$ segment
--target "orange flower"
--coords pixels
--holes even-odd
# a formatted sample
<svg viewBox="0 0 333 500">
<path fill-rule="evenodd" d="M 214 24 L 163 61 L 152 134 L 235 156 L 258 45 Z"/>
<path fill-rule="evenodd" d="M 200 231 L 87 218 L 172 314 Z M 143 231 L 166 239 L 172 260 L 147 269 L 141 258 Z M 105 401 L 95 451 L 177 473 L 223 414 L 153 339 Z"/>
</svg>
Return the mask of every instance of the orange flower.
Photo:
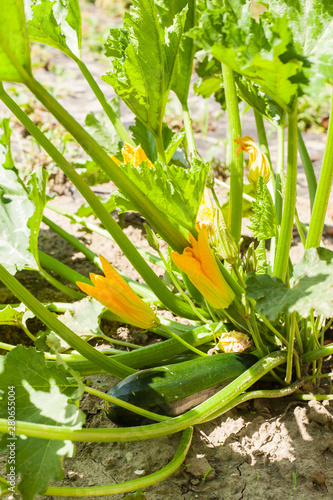
<svg viewBox="0 0 333 500">
<path fill-rule="evenodd" d="M 148 329 L 159 325 L 160 323 L 157 317 L 151 308 L 146 304 L 134 293 L 127 283 L 107 261 L 104 257 L 100 256 L 100 258 L 105 276 L 90 274 L 90 278 L 95 286 L 92 286 L 85 283 L 76 282 L 80 289 L 98 301 L 114 313 L 122 318 L 125 322 L 144 329 Z"/>
<path fill-rule="evenodd" d="M 204 191 L 201 203 L 199 207 L 198 213 L 196 219 L 196 226 L 198 230 L 204 228 L 211 229 L 213 225 L 214 219 L 214 208 L 213 203 L 207 188 L 205 188 Z"/>
<path fill-rule="evenodd" d="M 222 351 L 226 353 L 237 352 L 242 352 L 246 349 L 252 345 L 252 342 L 247 335 L 240 333 L 241 332 L 231 331 L 233 332 L 223 333 L 221 336 L 218 343 Z"/>
<path fill-rule="evenodd" d="M 198 289 L 212 307 L 218 309 L 227 308 L 234 299 L 235 294 L 223 278 L 208 241 L 208 230 L 204 228 L 199 231 L 198 241 L 189 233 L 191 247 L 186 247 L 182 255 L 173 251 L 170 256 L 174 262 L 183 272 L 187 274 L 190 280 Z"/>
<path fill-rule="evenodd" d="M 245 151 L 249 153 L 249 179 L 255 183 L 257 183 L 259 176 L 263 176 L 266 184 L 269 180 L 270 176 L 270 168 L 268 160 L 265 154 L 261 151 L 259 147 L 253 140 L 250 136 L 245 136 L 242 138 L 240 137 L 234 141 L 239 145 L 237 149 L 238 156 L 241 150 Z"/>
<path fill-rule="evenodd" d="M 134 147 L 128 143 L 124 143 L 124 147 L 122 149 L 122 154 L 124 163 L 130 163 L 132 166 L 137 167 L 144 161 L 148 161 L 148 167 L 151 168 L 153 167 L 153 163 L 149 160 L 141 146 Z M 111 155 L 112 160 L 118 165 L 122 163 L 115 156 Z"/>
</svg>

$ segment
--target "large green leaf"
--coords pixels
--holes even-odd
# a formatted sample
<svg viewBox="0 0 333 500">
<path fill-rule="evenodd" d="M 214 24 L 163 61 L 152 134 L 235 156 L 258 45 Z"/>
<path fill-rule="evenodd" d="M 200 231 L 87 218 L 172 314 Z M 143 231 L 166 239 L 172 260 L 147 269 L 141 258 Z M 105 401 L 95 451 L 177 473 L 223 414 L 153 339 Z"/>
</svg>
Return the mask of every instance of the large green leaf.
<svg viewBox="0 0 333 500">
<path fill-rule="evenodd" d="M 161 134 L 163 117 L 166 101 L 170 88 L 184 25 L 186 12 L 183 11 L 175 16 L 172 26 L 164 30 L 159 24 L 153 0 L 134 0 L 130 13 L 124 13 L 124 27 L 110 30 L 110 35 L 106 48 L 106 55 L 112 57 L 113 71 L 102 77 L 106 82 L 112 85 L 118 95 L 155 137 Z"/>
<path fill-rule="evenodd" d="M 180 13 L 183 9 L 187 7 L 187 11 L 183 37 L 182 38 L 178 56 L 176 62 L 171 88 L 176 94 L 180 102 L 184 105 L 188 102 L 187 101 L 193 65 L 194 49 L 194 42 L 192 38 L 186 36 L 186 32 L 187 32 L 194 27 L 196 20 L 196 0 L 157 0 L 156 4 L 159 11 L 163 27 L 167 28 L 173 24 L 175 16 Z"/>
<path fill-rule="evenodd" d="M 276 0 L 258 1 L 266 6 L 268 10 L 278 16 L 284 17 L 293 33 L 294 40 L 297 50 L 307 56 L 313 64 L 312 70 L 310 75 L 310 79 L 322 81 L 324 79 L 332 84 L 333 82 L 333 67 L 332 63 L 333 53 L 333 2 L 330 0 L 304 0 L 300 1 Z"/>
<path fill-rule="evenodd" d="M 151 201 L 168 217 L 172 218 L 183 227 L 190 231 L 194 229 L 196 216 L 201 202 L 206 179 L 209 169 L 209 164 L 204 164 L 201 162 L 195 162 L 190 169 L 183 168 L 173 165 L 166 166 L 157 161 L 154 165 L 154 168 L 149 168 L 147 162 L 143 162 L 139 167 L 133 167 L 129 164 L 122 166 L 127 176 L 132 179 Z M 124 210 L 136 210 L 135 206 L 129 203 L 124 197 L 124 193 L 121 193 L 122 197 L 119 200 L 116 195 L 116 202 L 121 202 Z"/>
<path fill-rule="evenodd" d="M 30 39 L 45 44 L 55 47 L 70 56 L 74 55 L 80 58 L 81 38 L 81 14 L 78 0 L 25 0 L 25 6 L 28 30 Z"/>
<path fill-rule="evenodd" d="M 286 310 L 287 314 L 295 311 L 301 316 L 305 318 L 310 315 L 312 308 L 316 311 L 318 315 L 322 315 L 326 318 L 332 317 L 333 313 L 333 252 L 329 250 L 319 247 L 310 249 L 306 251 L 303 258 L 294 268 L 294 274 L 290 284 L 290 288 L 285 285 L 280 279 L 271 277 L 267 275 L 258 275 L 250 274 L 247 278 L 246 283 L 246 287 L 247 296 L 256 300 L 256 309 L 270 320 L 275 321 L 280 313 Z"/>
<path fill-rule="evenodd" d="M 24 76 L 21 71 L 21 69 L 29 74 L 31 73 L 30 51 L 29 40 L 26 27 L 26 22 L 24 12 L 23 0 L 0 0 L 0 80 L 7 81 L 20 82 L 24 82 Z"/>
<path fill-rule="evenodd" d="M 8 418 L 8 396 L 10 388 L 14 388 L 15 404 L 10 407 L 15 409 L 15 420 L 44 424 L 70 427 L 74 429 L 80 429 L 85 421 L 84 415 L 70 399 L 79 397 L 77 384 L 69 381 L 63 369 L 56 366 L 46 366 L 43 354 L 38 352 L 33 348 L 26 349 L 22 346 L 18 346 L 6 356 L 5 361 L 0 364 L 0 418 Z M 16 474 L 21 474 L 21 480 L 18 487 L 24 500 L 32 500 L 37 493 L 44 494 L 51 480 L 61 480 L 64 476 L 62 461 L 64 456 L 72 456 L 74 452 L 74 444 L 70 441 L 53 441 L 46 439 L 32 438 L 19 435 L 13 440 L 14 435 L 12 431 L 2 436 L 1 445 L 2 449 L 8 451 L 8 445 L 15 443 L 15 462 Z"/>
<path fill-rule="evenodd" d="M 196 37 L 198 43 L 220 61 L 227 64 L 234 70 L 260 86 L 263 92 L 269 95 L 285 110 L 290 110 L 296 95 L 302 91 L 301 85 L 307 82 L 302 68 L 311 64 L 297 51 L 293 42 L 293 35 L 285 17 L 276 17 L 267 13 L 259 17 L 258 22 L 253 18 L 249 0 L 238 0 L 231 2 L 226 2 L 226 6 L 222 7 L 215 6 L 206 10 L 202 16 L 200 28 L 193 30 L 192 36 Z M 218 5 L 223 4 L 219 0 Z"/>
</svg>

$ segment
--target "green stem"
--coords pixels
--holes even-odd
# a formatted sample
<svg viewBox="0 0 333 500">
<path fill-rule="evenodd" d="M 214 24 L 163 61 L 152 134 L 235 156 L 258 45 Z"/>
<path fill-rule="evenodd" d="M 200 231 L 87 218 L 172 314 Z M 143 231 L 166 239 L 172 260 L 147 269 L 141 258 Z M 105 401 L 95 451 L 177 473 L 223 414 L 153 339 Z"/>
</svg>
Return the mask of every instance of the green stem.
<svg viewBox="0 0 333 500">
<path fill-rule="evenodd" d="M 274 328 L 264 315 L 262 318 L 261 318 L 263 322 L 278 338 L 284 345 L 288 347 L 288 342 L 278 330 Z"/>
<path fill-rule="evenodd" d="M 67 286 L 61 283 L 56 279 L 54 278 L 48 273 L 43 269 L 39 268 L 39 275 L 46 280 L 56 288 L 58 289 L 67 295 L 72 297 L 78 300 L 84 298 L 84 294 L 81 293 L 75 290 L 73 290 Z"/>
<path fill-rule="evenodd" d="M 43 148 L 64 172 L 91 206 L 103 225 L 110 233 L 120 248 L 147 284 L 164 305 L 176 314 L 192 319 L 196 319 L 190 307 L 177 297 L 175 297 L 144 260 L 131 242 L 112 217 L 98 198 L 77 173 L 75 170 L 21 109 L 9 96 L 0 85 L 0 97 L 3 102 L 13 113 Z M 55 101 L 46 93 L 53 105 Z M 184 239 L 187 247 L 189 243 Z M 36 81 L 38 88 L 40 87 Z"/>
<path fill-rule="evenodd" d="M 80 430 L 74 430 L 69 427 L 17 421 L 15 427 L 15 433 L 37 438 L 52 440 L 70 440 L 80 442 L 112 442 L 139 441 L 169 435 L 177 432 L 208 419 L 220 409 L 225 407 L 252 385 L 270 371 L 280 365 L 286 362 L 286 352 L 277 351 L 260 360 L 236 379 L 223 389 L 210 398 L 193 409 L 177 417 L 158 423 L 144 426 L 109 429 L 98 428 L 98 429 L 85 428 Z M 7 419 L 0 419 L 0 432 L 7 432 L 8 423 Z"/>
<path fill-rule="evenodd" d="M 296 312 L 292 312 L 294 313 L 291 313 L 289 329 L 288 342 L 288 348 L 287 363 L 285 381 L 288 385 L 290 383 L 292 375 L 293 358 L 294 350 L 294 343 L 296 324 Z"/>
<path fill-rule="evenodd" d="M 258 390 L 249 392 L 245 394 L 239 396 L 221 410 L 218 410 L 209 420 L 216 418 L 229 411 L 236 406 L 252 399 L 273 398 L 277 398 L 284 397 L 288 396 L 301 387 L 305 380 L 298 380 L 292 384 L 287 387 L 275 390 Z M 199 423 L 205 423 L 203 421 Z"/>
<path fill-rule="evenodd" d="M 302 364 L 307 364 L 316 360 L 333 354 L 333 344 L 330 344 L 323 347 L 314 350 L 305 354 L 301 357 L 301 360 Z"/>
<path fill-rule="evenodd" d="M 302 226 L 299 218 L 297 209 L 295 207 L 295 221 L 298 232 L 302 242 L 303 247 L 305 248 L 306 244 L 306 241 Z"/>
<path fill-rule="evenodd" d="M 288 148 L 287 171 L 286 181 L 285 200 L 280 233 L 277 247 L 275 263 L 274 264 L 274 275 L 284 281 L 286 278 L 288 266 L 290 245 L 292 236 L 292 230 L 295 212 L 296 196 L 297 174 L 297 107 L 296 102 L 293 110 L 288 116 Z"/>
<path fill-rule="evenodd" d="M 237 152 L 237 144 L 233 141 L 241 135 L 241 126 L 239 113 L 238 100 L 233 73 L 232 69 L 222 62 L 222 68 L 226 105 L 228 116 L 228 123 L 230 147 L 230 187 L 229 216 L 228 225 L 237 245 L 238 245 L 241 233 L 242 213 L 243 174 L 243 155 L 241 151 L 238 157 Z"/>
<path fill-rule="evenodd" d="M 170 329 L 164 325 L 162 324 L 161 323 L 160 328 L 164 329 L 167 334 L 171 337 L 175 339 L 183 345 L 189 350 L 190 350 L 196 354 L 201 355 L 199 356 L 205 357 L 209 355 L 205 353 L 194 347 L 187 342 L 180 336 L 176 334 Z M 154 331 L 154 329 L 151 330 Z"/>
<path fill-rule="evenodd" d="M 169 416 L 162 415 L 146 410 L 127 402 L 109 395 L 103 392 L 89 387 L 85 385 L 84 388 L 85 392 L 89 393 L 112 403 L 124 408 L 129 411 L 143 416 L 149 419 L 157 421 L 164 421 L 169 419 Z"/>
<path fill-rule="evenodd" d="M 285 137 L 284 130 L 284 120 L 279 126 L 277 130 L 278 137 L 277 164 L 276 180 L 275 193 L 275 206 L 278 223 L 281 224 L 282 216 L 283 199 L 282 196 L 282 185 L 281 178 L 284 172 L 284 160 L 285 162 L 284 153 L 284 147 L 285 149 L 284 142 Z"/>
<path fill-rule="evenodd" d="M 333 395 L 331 394 L 327 395 L 319 394 L 312 395 L 314 394 L 298 394 L 294 395 L 294 398 L 298 400 L 308 401 L 315 400 L 320 401 L 327 400 L 331 400 L 333 399 Z"/>
<path fill-rule="evenodd" d="M 46 308 L 22 285 L 0 264 L 0 279 L 8 289 L 12 291 L 17 298 L 22 302 L 49 328 L 54 331 L 66 342 L 86 358 L 96 364 L 98 367 L 103 368 L 108 372 L 120 378 L 123 378 L 136 371 L 102 354 L 91 346 L 77 335 L 63 323 L 57 319 L 55 315 Z"/>
<path fill-rule="evenodd" d="M 121 191 L 125 193 L 136 208 L 147 221 L 175 251 L 182 252 L 187 245 L 188 247 L 188 242 L 177 228 L 169 222 L 164 213 L 161 212 L 136 185 L 136 184 L 129 179 L 125 173 L 98 144 L 89 134 L 33 77 L 27 77 L 25 83 L 30 90 L 53 115 L 73 136 L 86 152 L 102 169 Z"/>
<path fill-rule="evenodd" d="M 329 199 L 333 178 L 333 119 L 330 118 L 327 135 L 327 141 L 323 160 L 319 180 L 312 212 L 308 235 L 306 244 L 306 248 L 318 247 L 320 245 L 324 224 L 325 217 Z M 333 117 L 333 98 L 332 96 L 331 107 L 331 111 L 330 116 Z"/>
<path fill-rule="evenodd" d="M 276 186 L 274 172 L 272 166 L 269 150 L 266 132 L 262 115 L 255 110 L 254 109 L 254 113 L 260 148 L 261 150 L 266 156 L 268 160 L 271 174 L 271 178 L 270 178 L 272 185 L 273 190 L 275 191 Z"/>
<path fill-rule="evenodd" d="M 306 147 L 301 133 L 298 127 L 297 134 L 298 132 L 298 151 L 299 151 L 307 181 L 309 193 L 311 210 L 312 211 L 315 199 L 317 187 L 317 182 L 313 167 L 313 165 Z"/>
<path fill-rule="evenodd" d="M 190 157 L 196 157 L 198 154 L 197 150 L 193 131 L 192 124 L 187 103 L 184 103 L 182 107 L 183 115 L 183 121 L 185 129 L 186 138 L 190 154 Z"/>
<path fill-rule="evenodd" d="M 156 147 L 158 156 L 158 159 L 162 162 L 166 164 L 166 158 L 163 141 L 162 134 L 161 132 L 159 136 L 155 136 Z"/>
<path fill-rule="evenodd" d="M 106 99 L 103 93 L 95 80 L 82 60 L 73 55 L 72 54 L 72 59 L 76 62 L 92 90 L 102 106 L 106 114 L 110 120 L 122 141 L 132 145 L 133 146 L 137 146 L 133 140 L 119 118 L 113 109 L 111 105 Z"/>
<path fill-rule="evenodd" d="M 78 281 L 86 283 L 91 285 L 92 284 L 90 279 L 81 274 L 62 263 L 56 259 L 48 255 L 41 251 L 39 251 L 39 259 L 42 266 L 48 269 L 71 282 L 71 283 L 76 284 Z M 83 293 L 81 298 L 86 296 Z"/>
</svg>

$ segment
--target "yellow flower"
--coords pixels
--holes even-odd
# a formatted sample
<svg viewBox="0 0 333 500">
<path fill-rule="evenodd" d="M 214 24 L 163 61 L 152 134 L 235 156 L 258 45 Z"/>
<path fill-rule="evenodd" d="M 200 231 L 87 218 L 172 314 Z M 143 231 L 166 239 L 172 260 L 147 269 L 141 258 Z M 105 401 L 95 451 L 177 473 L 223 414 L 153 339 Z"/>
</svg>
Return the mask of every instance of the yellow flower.
<svg viewBox="0 0 333 500">
<path fill-rule="evenodd" d="M 153 167 L 153 163 L 149 160 L 144 151 L 141 145 L 134 147 L 128 143 L 124 143 L 122 150 L 122 154 L 124 163 L 130 163 L 132 166 L 137 167 L 144 161 L 148 161 L 148 167 L 151 168 Z M 115 156 L 111 155 L 112 160 L 118 165 L 122 163 Z"/>
<path fill-rule="evenodd" d="M 146 304 L 134 293 L 127 283 L 107 261 L 104 257 L 100 256 L 100 258 L 105 276 L 90 274 L 90 278 L 94 286 L 89 285 L 85 283 L 76 282 L 80 289 L 98 301 L 114 313 L 123 319 L 125 322 L 144 329 L 148 329 L 159 325 L 160 323 L 157 317 L 151 308 Z"/>
<path fill-rule="evenodd" d="M 175 264 L 188 276 L 190 280 L 199 290 L 210 305 L 214 308 L 218 309 L 227 308 L 234 299 L 235 294 L 223 278 L 208 241 L 208 230 L 204 228 L 199 231 L 198 241 L 189 233 L 191 247 L 186 247 L 182 255 L 172 251 L 171 257 Z"/>
<path fill-rule="evenodd" d="M 221 336 L 218 343 L 222 351 L 226 353 L 238 352 L 242 352 L 246 349 L 252 345 L 252 342 L 247 335 L 240 333 L 241 332 L 231 331 L 233 332 L 223 333 Z"/>
<path fill-rule="evenodd" d="M 214 219 L 214 208 L 213 203 L 207 188 L 205 188 L 204 191 L 201 203 L 199 207 L 198 213 L 196 219 L 196 227 L 198 230 L 204 228 L 211 229 L 213 225 Z"/>
<path fill-rule="evenodd" d="M 266 184 L 269 180 L 270 176 L 270 168 L 268 160 L 265 154 L 261 151 L 259 147 L 253 140 L 250 136 L 245 136 L 242 138 L 240 137 L 234 141 L 239 145 L 237 149 L 238 156 L 241 150 L 245 151 L 249 153 L 249 179 L 255 183 L 257 183 L 259 176 L 263 176 Z"/>
</svg>

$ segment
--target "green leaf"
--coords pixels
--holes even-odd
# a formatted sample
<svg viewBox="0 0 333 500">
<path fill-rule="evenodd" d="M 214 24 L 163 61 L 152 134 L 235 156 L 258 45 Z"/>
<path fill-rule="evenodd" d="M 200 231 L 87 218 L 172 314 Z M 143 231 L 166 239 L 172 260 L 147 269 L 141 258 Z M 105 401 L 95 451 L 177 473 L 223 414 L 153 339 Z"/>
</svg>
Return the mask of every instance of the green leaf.
<svg viewBox="0 0 333 500">
<path fill-rule="evenodd" d="M 260 91 L 260 87 L 254 83 L 248 80 L 240 75 L 236 74 L 235 77 L 235 81 L 237 85 L 237 90 L 240 97 L 243 100 L 269 121 L 275 126 L 279 126 L 282 122 L 284 115 L 283 109 L 268 95 Z"/>
<path fill-rule="evenodd" d="M 251 226 L 248 227 L 259 241 L 271 238 L 277 235 L 277 230 L 278 224 L 274 204 L 271 196 L 262 176 L 260 176 L 258 180 L 256 194 L 256 201 L 252 202 L 253 215 L 250 218 Z"/>
<path fill-rule="evenodd" d="M 119 137 L 115 129 L 108 118 L 105 113 L 97 115 L 92 112 L 86 116 L 85 123 L 86 129 L 94 138 L 103 149 L 108 153 L 111 153 L 116 156 L 119 149 Z M 119 99 L 116 100 L 118 101 L 114 106 L 114 102 L 112 103 L 113 109 L 118 105 Z"/>
<path fill-rule="evenodd" d="M 30 48 L 29 39 L 27 32 L 24 11 L 23 0 L 0 0 L 0 10 L 1 14 L 0 31 L 0 81 L 22 82 L 26 79 L 24 73 L 31 74 Z"/>
<path fill-rule="evenodd" d="M 0 418 L 8 418 L 8 400 L 9 388 L 14 387 L 15 399 L 15 420 L 44 424 L 70 427 L 74 429 L 80 429 L 85 421 L 84 415 L 70 399 L 78 397 L 78 386 L 68 380 L 63 369 L 56 366 L 46 366 L 43 354 L 31 347 L 27 349 L 22 346 L 18 346 L 6 356 L 5 361 L 0 368 Z M 51 480 L 61 480 L 64 476 L 62 461 L 64 456 L 74 456 L 74 444 L 69 441 L 52 441 L 47 439 L 31 438 L 18 435 L 14 442 L 12 432 L 2 436 L 1 445 L 3 450 L 8 450 L 8 445 L 15 443 L 15 462 L 16 474 L 21 474 L 21 480 L 18 486 L 24 500 L 32 500 L 37 493 L 44 494 Z"/>
<path fill-rule="evenodd" d="M 78 210 L 75 213 L 76 216 L 81 217 L 88 217 L 92 215 L 96 218 L 97 217 L 95 213 L 91 207 L 88 203 L 84 203 L 84 204 L 80 206 Z M 100 201 L 110 213 L 114 211 L 116 208 L 116 204 L 113 198 L 114 197 L 106 198 L 102 198 L 98 197 Z"/>
<path fill-rule="evenodd" d="M 129 164 L 121 166 L 126 174 L 163 213 L 168 217 L 172 218 L 183 227 L 190 231 L 195 228 L 195 221 L 196 217 L 202 197 L 206 179 L 209 169 L 209 164 L 204 164 L 196 160 L 190 169 L 186 169 L 173 165 L 163 165 L 159 162 L 154 163 L 154 168 L 149 168 L 147 162 L 142 162 L 139 167 L 133 167 Z M 115 195 L 117 206 L 120 204 L 127 210 L 136 210 L 131 203 L 128 202 L 124 193 L 121 193 L 120 199 Z"/>
<path fill-rule="evenodd" d="M 37 262 L 39 262 L 38 251 L 38 236 L 45 206 L 49 198 L 46 195 L 46 182 L 49 176 L 48 172 L 40 166 L 36 171 L 30 174 L 27 180 L 27 189 L 29 193 L 28 197 L 34 206 L 34 211 L 27 224 L 30 230 L 30 244 L 29 249 Z"/>
<path fill-rule="evenodd" d="M 157 153 L 155 140 L 152 134 L 144 124 L 137 119 L 135 119 L 135 125 L 129 127 L 136 142 L 141 145 L 147 156 L 153 163 L 157 160 Z M 185 137 L 185 131 L 180 131 L 179 133 L 175 133 L 163 122 L 162 135 L 166 158 L 167 165 L 171 160 L 177 149 Z"/>
<path fill-rule="evenodd" d="M 60 50 L 71 57 L 73 56 L 80 57 L 81 41 L 81 14 L 78 0 L 41 0 L 37 2 L 36 0 L 25 0 L 26 13 L 28 30 L 30 39 L 56 48 Z"/>
<path fill-rule="evenodd" d="M 247 296 L 256 300 L 256 309 L 270 321 L 275 321 L 280 313 L 286 310 L 287 314 L 295 311 L 304 318 L 308 317 L 312 309 L 318 314 L 326 318 L 332 317 L 333 313 L 333 252 L 329 250 L 320 247 L 310 249 L 306 251 L 303 258 L 294 268 L 294 274 L 290 284 L 290 288 L 285 285 L 280 279 L 271 277 L 267 275 L 258 275 L 250 274 L 247 278 L 246 283 L 246 287 Z"/>
<path fill-rule="evenodd" d="M 192 72 L 194 52 L 194 40 L 186 35 L 186 33 L 193 28 L 196 22 L 196 0 L 157 0 L 156 5 L 159 11 L 163 27 L 166 28 L 172 25 L 176 15 L 180 13 L 183 9 L 187 8 L 186 19 L 184 29 L 184 33 L 182 37 L 178 55 L 175 66 L 171 89 L 174 91 L 182 105 L 187 104 L 188 95 Z"/>
<path fill-rule="evenodd" d="M 72 164 L 76 169 L 77 172 L 84 181 L 90 186 L 98 184 L 103 184 L 109 182 L 109 178 L 101 168 L 97 165 L 95 161 L 89 159 L 84 161 L 83 163 L 76 162 L 72 162 Z"/>
<path fill-rule="evenodd" d="M 0 310 L 0 325 L 9 325 L 22 326 L 20 325 L 26 326 L 27 319 L 34 317 L 34 314 L 29 310 L 27 308 L 22 302 L 18 307 L 12 307 L 11 305 L 7 305 L 5 308 Z"/>
<path fill-rule="evenodd" d="M 284 17 L 275 17 L 267 13 L 261 15 L 258 22 L 253 18 L 248 0 L 242 0 L 222 8 L 214 7 L 205 11 L 201 20 L 201 27 L 193 30 L 192 36 L 196 37 L 197 42 L 220 61 L 228 65 L 234 70 L 260 86 L 263 92 L 271 96 L 283 109 L 290 111 L 296 95 L 302 93 L 302 85 L 308 83 L 303 70 L 311 64 L 302 54 L 297 51 L 293 42 L 293 34 Z"/>
<path fill-rule="evenodd" d="M 331 63 L 333 55 L 333 4 L 331 0 L 304 0 L 296 2 L 291 2 L 284 0 L 271 0 L 268 2 L 259 2 L 266 6 L 268 10 L 278 16 L 284 16 L 293 34 L 295 44 L 297 51 L 307 56 L 313 65 L 309 73 L 309 77 L 317 84 L 323 84 L 323 80 L 333 84 L 333 68 Z M 309 89 L 311 93 L 311 85 Z"/>
<path fill-rule="evenodd" d="M 124 14 L 124 27 L 120 29 L 112 29 L 106 47 L 106 55 L 113 57 L 113 70 L 102 78 L 112 86 L 118 95 L 155 137 L 161 136 L 162 122 L 166 101 L 170 88 L 184 25 L 186 13 L 183 11 L 175 16 L 172 26 L 164 30 L 159 24 L 153 0 L 135 0 L 130 12 Z"/>
</svg>

